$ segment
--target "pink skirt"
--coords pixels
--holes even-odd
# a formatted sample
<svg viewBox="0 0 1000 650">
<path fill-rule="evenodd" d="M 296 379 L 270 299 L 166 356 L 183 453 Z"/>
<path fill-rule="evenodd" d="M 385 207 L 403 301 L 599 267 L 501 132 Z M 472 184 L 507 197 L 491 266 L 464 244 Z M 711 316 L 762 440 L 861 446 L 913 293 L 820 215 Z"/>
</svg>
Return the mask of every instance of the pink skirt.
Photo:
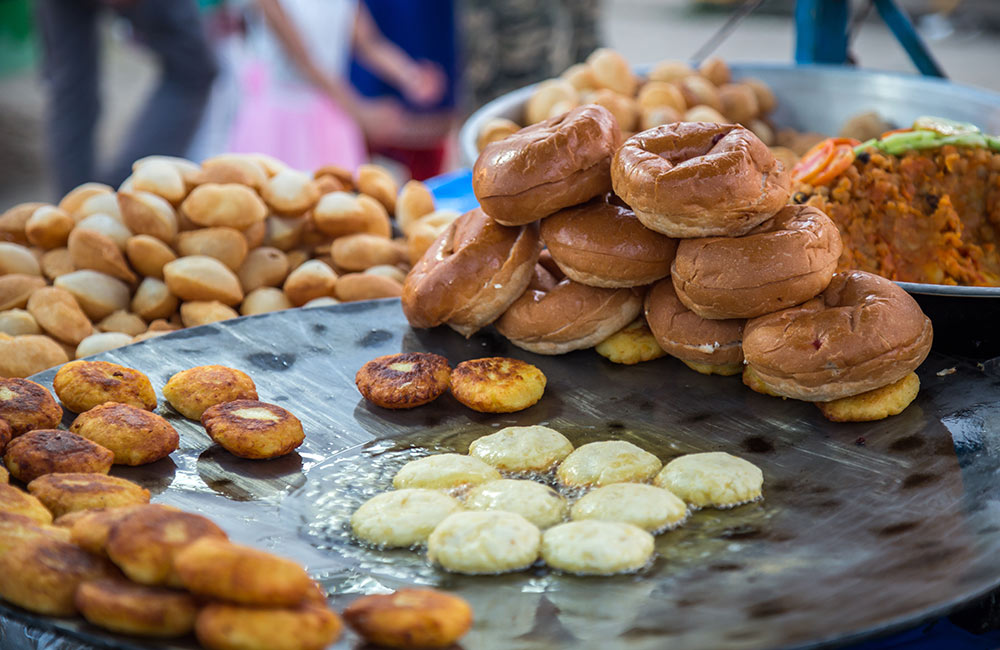
<svg viewBox="0 0 1000 650">
<path fill-rule="evenodd" d="M 367 159 L 365 144 L 361 130 L 348 114 L 325 95 L 304 84 L 274 84 L 266 64 L 252 63 L 245 67 L 242 74 L 243 96 L 233 124 L 228 150 L 234 153 L 263 153 L 271 155 L 299 170 L 312 171 L 327 164 L 335 164 L 353 171 Z"/>
</svg>

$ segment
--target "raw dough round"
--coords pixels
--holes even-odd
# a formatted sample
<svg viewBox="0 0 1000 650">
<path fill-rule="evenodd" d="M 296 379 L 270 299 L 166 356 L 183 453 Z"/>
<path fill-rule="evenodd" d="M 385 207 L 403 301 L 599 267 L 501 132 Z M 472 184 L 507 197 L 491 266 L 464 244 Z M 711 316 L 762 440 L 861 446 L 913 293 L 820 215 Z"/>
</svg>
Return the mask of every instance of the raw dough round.
<svg viewBox="0 0 1000 650">
<path fill-rule="evenodd" d="M 590 491 L 574 504 L 571 511 L 571 519 L 576 520 L 594 520 L 629 523 L 655 534 L 678 526 L 688 517 L 688 510 L 685 502 L 666 489 L 646 484 L 626 483 L 617 483 Z"/>
<path fill-rule="evenodd" d="M 583 445 L 571 453 L 558 468 L 557 477 L 561 484 L 570 487 L 594 487 L 623 482 L 643 482 L 652 478 L 661 467 L 661 462 L 657 457 L 626 441 L 602 441 Z"/>
<path fill-rule="evenodd" d="M 567 457 L 573 450 L 573 444 L 560 433 L 544 425 L 506 427 L 497 432 L 474 440 L 469 446 L 469 454 L 502 471 L 515 472 L 547 471 Z"/>
<path fill-rule="evenodd" d="M 446 453 L 433 455 L 408 462 L 394 475 L 393 484 L 395 488 L 416 488 L 447 489 L 467 484 L 472 485 L 502 478 L 497 470 L 479 459 L 455 453 Z"/>
<path fill-rule="evenodd" d="M 449 571 L 468 574 L 495 574 L 521 570 L 533 564 L 538 558 L 541 539 L 541 533 L 536 526 L 520 515 L 508 512 L 494 511 L 473 512 L 468 511 L 452 514 L 438 525 L 428 539 L 428 559 Z"/>
<path fill-rule="evenodd" d="M 625 523 L 587 520 L 569 522 L 551 528 L 545 532 L 542 542 L 542 557 L 549 566 L 562 571 L 584 575 L 608 575 L 639 570 L 647 564 L 654 550 L 654 539 L 651 534 L 633 525 Z"/>
<path fill-rule="evenodd" d="M 540 528 L 547 528 L 563 521 L 567 512 L 567 505 L 565 499 L 549 486 L 534 481 L 526 480 L 502 479 L 481 484 L 470 491 L 465 500 L 465 505 L 468 510 L 513 512 L 520 515 Z"/>
<path fill-rule="evenodd" d="M 377 495 L 360 506 L 351 517 L 351 524 L 354 534 L 362 540 L 381 547 L 408 547 L 426 542 L 428 537 L 438 524 L 451 514 L 463 510 L 460 502 L 445 493 L 430 489 L 402 489 Z"/>
<path fill-rule="evenodd" d="M 711 452 L 685 455 L 670 461 L 656 477 L 653 484 L 669 490 L 692 506 L 704 507 L 729 508 L 756 500 L 762 496 L 763 475 L 761 470 L 750 462 L 723 452 Z"/>
</svg>

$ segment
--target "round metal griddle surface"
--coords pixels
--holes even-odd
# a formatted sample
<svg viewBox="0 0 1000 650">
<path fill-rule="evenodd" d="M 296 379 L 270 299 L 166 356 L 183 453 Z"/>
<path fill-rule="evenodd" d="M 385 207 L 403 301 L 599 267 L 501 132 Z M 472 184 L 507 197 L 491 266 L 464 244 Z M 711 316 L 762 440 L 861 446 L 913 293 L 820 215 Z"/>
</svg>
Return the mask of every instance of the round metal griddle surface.
<svg viewBox="0 0 1000 650">
<path fill-rule="evenodd" d="M 160 409 L 181 433 L 181 449 L 169 459 L 141 468 L 114 467 L 113 474 L 139 481 L 154 492 L 154 500 L 209 515 L 237 540 L 295 558 L 321 580 L 339 609 L 360 593 L 380 592 L 413 583 L 444 587 L 470 599 L 477 619 L 463 646 L 478 649 L 585 647 L 646 648 L 766 648 L 841 643 L 914 624 L 964 602 L 1000 584 L 1000 439 L 1000 379 L 993 373 L 936 353 L 921 367 L 922 394 L 902 415 L 871 424 L 832 424 L 810 404 L 766 397 L 747 390 L 737 378 L 705 377 L 668 358 L 631 367 L 612 365 L 591 350 L 547 358 L 517 350 L 489 329 L 466 340 L 446 328 L 416 332 L 407 326 L 397 299 L 274 313 L 185 330 L 99 356 L 146 372 L 158 390 L 175 371 L 212 362 L 244 369 L 255 379 L 261 399 L 287 407 L 302 420 L 308 437 L 297 453 L 272 461 L 241 461 L 212 444 L 198 424 L 183 419 L 161 401 Z M 574 443 L 625 438 L 659 455 L 664 462 L 681 453 L 722 450 L 745 457 L 763 468 L 765 500 L 727 511 L 701 510 L 681 529 L 657 537 L 657 561 L 639 574 L 609 578 L 565 577 L 540 568 L 505 576 L 455 577 L 427 566 L 416 552 L 367 550 L 350 540 L 345 519 L 365 498 L 391 487 L 392 474 L 405 460 L 434 451 L 467 451 L 468 441 L 507 425 L 547 424 L 565 433 Z M 543 401 L 516 415 L 475 414 L 448 396 L 412 411 L 388 412 L 363 402 L 352 383 L 356 370 L 372 357 L 402 351 L 435 351 L 455 362 L 483 356 L 506 355 L 536 363 L 549 378 Z M 124 647 L 194 647 L 194 641 L 158 642 L 107 634 L 78 620 L 38 618 L 3 603 L 0 613 L 101 645 Z M 51 386 L 51 369 L 36 378 Z M 352 647 L 349 634 L 337 647 Z"/>
</svg>

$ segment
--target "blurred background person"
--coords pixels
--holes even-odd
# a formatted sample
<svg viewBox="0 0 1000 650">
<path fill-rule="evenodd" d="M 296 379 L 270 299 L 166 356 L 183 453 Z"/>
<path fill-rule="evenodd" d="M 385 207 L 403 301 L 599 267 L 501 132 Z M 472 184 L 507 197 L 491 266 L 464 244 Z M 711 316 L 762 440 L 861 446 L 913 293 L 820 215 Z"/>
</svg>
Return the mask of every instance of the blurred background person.
<svg viewBox="0 0 1000 650">
<path fill-rule="evenodd" d="M 387 54 L 401 58 L 396 67 L 405 77 L 395 84 L 378 73 L 371 64 L 372 56 L 365 57 L 362 51 L 356 49 L 351 61 L 350 80 L 359 93 L 368 98 L 393 98 L 401 102 L 404 111 L 403 120 L 411 127 L 391 138 L 375 131 L 367 139 L 370 154 L 394 160 L 407 168 L 412 178 L 424 180 L 442 172 L 446 161 L 448 137 L 454 125 L 458 76 L 455 11 L 453 0 L 364 0 L 363 5 L 371 17 L 374 25 L 398 51 L 386 48 Z M 368 37 L 359 40 L 372 41 L 377 39 Z"/>
<path fill-rule="evenodd" d="M 365 99 L 347 82 L 349 58 L 352 52 L 365 67 L 398 91 L 401 97 L 417 104 L 433 101 L 443 93 L 443 83 L 439 75 L 425 73 L 426 68 L 384 37 L 365 7 L 351 0 L 256 0 L 257 13 L 250 16 L 247 36 L 251 58 L 242 71 L 243 93 L 228 149 L 237 152 L 260 152 L 274 155 L 297 169 L 314 169 L 330 162 L 352 169 L 366 159 L 364 135 L 388 141 L 403 139 L 408 128 L 400 100 L 389 97 Z"/>
<path fill-rule="evenodd" d="M 41 36 L 44 85 L 47 93 L 45 133 L 49 160 L 57 191 L 61 194 L 84 182 L 99 180 L 116 187 L 130 174 L 132 161 L 150 154 L 183 155 L 198 125 L 208 98 L 217 69 L 203 30 L 195 0 L 37 0 L 37 18 Z M 134 121 L 122 145 L 107 169 L 97 169 L 95 139 L 100 110 L 100 51 L 97 24 L 100 11 L 111 8 L 128 20 L 136 39 L 151 50 L 159 67 L 158 82 Z"/>
</svg>

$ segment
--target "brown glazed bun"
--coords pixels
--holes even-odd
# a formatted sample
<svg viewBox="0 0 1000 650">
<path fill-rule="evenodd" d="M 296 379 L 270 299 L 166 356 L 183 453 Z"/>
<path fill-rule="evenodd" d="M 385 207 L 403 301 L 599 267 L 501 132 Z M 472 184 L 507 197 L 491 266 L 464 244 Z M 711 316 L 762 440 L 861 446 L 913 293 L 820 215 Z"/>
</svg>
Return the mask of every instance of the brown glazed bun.
<svg viewBox="0 0 1000 650">
<path fill-rule="evenodd" d="M 841 254 L 842 244 L 837 227 L 827 215 L 814 207 L 802 205 L 789 205 L 742 237 L 716 237 L 681 240 L 670 274 L 679 300 L 698 315 L 708 319 L 752 318 L 797 305 L 818 295 L 830 282 Z"/>
<path fill-rule="evenodd" d="M 645 313 L 648 324 L 659 345 L 669 354 L 685 362 L 700 372 L 708 374 L 706 365 L 718 367 L 711 370 L 716 374 L 736 374 L 740 372 L 743 359 L 741 342 L 745 320 L 712 320 L 704 319 L 688 309 L 679 299 L 670 278 L 658 282 L 648 291 L 645 301 Z"/>
<path fill-rule="evenodd" d="M 478 208 L 459 217 L 439 236 L 406 277 L 402 298 L 403 312 L 413 328 L 429 328 L 445 323 L 467 337 L 498 318 L 524 291 L 530 280 L 540 249 L 537 227 L 532 226 L 510 227 L 500 225 Z"/>
<path fill-rule="evenodd" d="M 610 190 L 609 168 L 612 156 L 621 143 L 620 127 L 611 113 L 601 106 L 586 105 L 559 116 L 532 125 L 486 147 L 479 156 L 473 168 L 473 188 L 483 210 L 503 225 L 520 225 L 530 223 L 554 213 L 563 208 L 581 203 Z"/>
<path fill-rule="evenodd" d="M 558 266 L 570 279 L 589 286 L 614 288 L 646 285 L 667 276 L 677 247 L 676 241 L 643 226 L 631 210 L 614 195 L 609 193 L 581 205 L 565 209 L 543 220 L 540 225 L 540 237 Z"/>
<path fill-rule="evenodd" d="M 592 347 L 610 336 L 635 319 L 642 309 L 642 292 L 627 288 L 612 289 L 592 287 L 565 279 L 547 291 L 543 289 L 531 289 L 514 302 L 495 324 L 497 330 L 517 347 L 540 354 L 554 355 Z M 538 277 L 537 282 L 545 283 L 547 278 Z"/>
<path fill-rule="evenodd" d="M 897 381 L 916 369 L 929 353 L 933 335 L 931 323 L 911 296 L 893 282 L 876 275 L 859 271 L 836 273 L 824 293 L 801 305 L 753 319 L 747 323 L 743 344 L 747 365 L 770 391 L 781 396 L 815 402 L 824 402 L 859 394 Z"/>
<path fill-rule="evenodd" d="M 634 209 L 637 217 L 647 227 L 672 237 L 741 236 L 774 214 L 786 203 L 790 193 L 790 174 L 752 132 L 740 126 L 702 122 L 681 122 L 657 127 L 637 134 L 627 140 L 615 155 L 611 168 L 614 191 Z"/>
</svg>

